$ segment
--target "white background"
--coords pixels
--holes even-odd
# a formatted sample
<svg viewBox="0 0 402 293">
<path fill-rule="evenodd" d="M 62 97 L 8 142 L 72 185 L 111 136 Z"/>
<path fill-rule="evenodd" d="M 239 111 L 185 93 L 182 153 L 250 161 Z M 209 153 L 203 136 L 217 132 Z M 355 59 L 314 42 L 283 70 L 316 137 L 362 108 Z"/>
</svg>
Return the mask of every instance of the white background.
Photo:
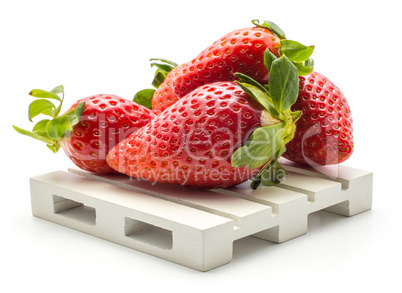
<svg viewBox="0 0 402 293">
<path fill-rule="evenodd" d="M 200 292 L 206 290 L 233 290 L 238 293 L 252 287 L 257 292 L 293 292 L 310 288 L 310 292 L 362 292 L 372 289 L 388 291 L 396 286 L 400 288 L 400 264 L 402 260 L 401 221 L 402 192 L 399 188 L 401 155 L 400 150 L 401 68 L 402 24 L 398 2 L 393 0 L 372 1 L 191 1 L 111 1 L 2 1 L 0 5 L 0 48 L 1 154 L 0 259 L 2 270 L 0 286 L 2 292 L 21 292 L 28 289 L 44 292 L 68 292 L 103 291 L 124 292 L 174 289 L 179 292 Z M 92 94 L 107 93 L 131 98 L 136 91 L 150 86 L 153 73 L 148 61 L 151 57 L 164 57 L 180 63 L 189 61 L 212 42 L 234 29 L 250 26 L 253 18 L 273 20 L 286 32 L 288 38 L 316 46 L 314 54 L 316 69 L 339 86 L 348 99 L 354 119 L 355 152 L 345 165 L 374 172 L 374 198 L 372 211 L 348 218 L 322 212 L 309 216 L 309 229 L 306 235 L 278 245 L 250 237 L 235 242 L 233 259 L 231 263 L 206 273 L 202 273 L 33 217 L 30 210 L 29 177 L 57 170 L 65 170 L 72 165 L 62 152 L 54 155 L 40 142 L 19 135 L 11 128 L 12 124 L 27 128 L 33 127 L 27 120 L 27 108 L 31 100 L 28 92 L 34 88 L 51 89 L 60 84 L 65 85 L 66 107 L 78 99 Z"/>
</svg>

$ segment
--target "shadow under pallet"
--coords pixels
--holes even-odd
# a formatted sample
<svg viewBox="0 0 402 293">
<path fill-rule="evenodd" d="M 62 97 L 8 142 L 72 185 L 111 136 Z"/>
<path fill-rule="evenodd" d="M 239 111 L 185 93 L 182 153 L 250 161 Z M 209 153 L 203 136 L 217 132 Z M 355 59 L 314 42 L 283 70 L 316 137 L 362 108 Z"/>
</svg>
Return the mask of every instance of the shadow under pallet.
<svg viewBox="0 0 402 293">
<path fill-rule="evenodd" d="M 77 169 L 69 169 L 69 172 L 57 171 L 30 178 L 32 210 L 33 215 L 167 260 L 201 271 L 207 271 L 230 262 L 232 258 L 234 241 L 251 235 L 272 242 L 280 243 L 307 233 L 308 214 L 323 210 L 346 216 L 352 216 L 370 209 L 372 204 L 373 173 L 344 166 L 336 166 L 336 177 L 326 175 L 321 171 L 288 163 L 285 167 L 289 173 L 285 180 L 279 185 L 252 190 L 247 182 L 228 189 L 220 189 L 206 190 L 140 181 L 120 174 L 106 175 L 98 175 Z"/>
</svg>

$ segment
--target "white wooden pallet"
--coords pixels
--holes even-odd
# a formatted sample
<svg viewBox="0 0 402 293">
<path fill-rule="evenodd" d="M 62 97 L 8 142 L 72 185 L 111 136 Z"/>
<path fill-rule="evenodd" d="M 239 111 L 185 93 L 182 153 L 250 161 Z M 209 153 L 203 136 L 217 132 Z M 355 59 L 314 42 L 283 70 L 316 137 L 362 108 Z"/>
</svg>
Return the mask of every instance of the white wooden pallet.
<svg viewBox="0 0 402 293">
<path fill-rule="evenodd" d="M 287 164 L 286 168 L 289 174 L 284 182 L 274 187 L 261 187 L 256 190 L 250 189 L 248 182 L 229 189 L 201 190 L 171 185 L 157 184 L 135 180 L 123 175 L 96 175 L 77 169 L 69 169 L 69 172 L 57 171 L 30 178 L 32 209 L 33 215 L 167 260 L 202 271 L 206 271 L 228 263 L 232 258 L 233 241 L 251 235 L 270 241 L 280 243 L 307 233 L 307 222 L 308 214 L 321 210 L 325 210 L 347 216 L 352 216 L 370 209 L 372 202 L 372 173 L 343 166 L 337 166 L 336 177 L 330 177 L 313 169 L 303 168 Z"/>
</svg>

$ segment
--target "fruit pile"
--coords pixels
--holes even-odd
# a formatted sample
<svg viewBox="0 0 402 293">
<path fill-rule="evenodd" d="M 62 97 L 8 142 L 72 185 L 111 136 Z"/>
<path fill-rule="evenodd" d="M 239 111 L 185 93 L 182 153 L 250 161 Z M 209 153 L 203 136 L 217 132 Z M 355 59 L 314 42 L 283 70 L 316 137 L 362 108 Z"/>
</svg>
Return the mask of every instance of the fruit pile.
<svg viewBox="0 0 402 293">
<path fill-rule="evenodd" d="M 220 38 L 189 62 L 179 65 L 166 59 L 151 59 L 151 65 L 157 68 L 152 84 L 155 88 L 138 91 L 133 101 L 113 95 L 95 95 L 79 100 L 64 114 L 60 115 L 64 94 L 63 86 L 59 86 L 50 91 L 34 89 L 29 94 L 36 98 L 29 106 L 29 121 L 41 114 L 52 118 L 39 120 L 30 132 L 15 126 L 15 131 L 45 142 L 54 153 L 61 148 L 79 168 L 96 173 L 122 173 L 139 179 L 202 188 L 230 187 L 252 178 L 251 187 L 255 189 L 261 184 L 269 186 L 279 183 L 288 174 L 278 161 L 281 156 L 295 162 L 312 166 L 341 163 L 350 157 L 353 151 L 352 119 L 347 100 L 341 92 L 328 78 L 313 70 L 312 54 L 315 46 L 306 46 L 286 38 L 284 32 L 273 22 L 253 20 L 254 27 L 236 30 Z M 59 101 L 57 107 L 51 100 Z"/>
</svg>

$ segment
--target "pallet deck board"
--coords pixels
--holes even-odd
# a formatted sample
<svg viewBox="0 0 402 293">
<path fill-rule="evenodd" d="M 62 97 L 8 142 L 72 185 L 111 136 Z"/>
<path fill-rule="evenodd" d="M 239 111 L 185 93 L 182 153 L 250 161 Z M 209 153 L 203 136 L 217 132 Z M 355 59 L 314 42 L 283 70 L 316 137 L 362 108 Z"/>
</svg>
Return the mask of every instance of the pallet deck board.
<svg viewBox="0 0 402 293">
<path fill-rule="evenodd" d="M 227 189 L 204 190 L 136 180 L 124 175 L 98 175 L 74 168 L 65 171 L 57 171 L 30 178 L 33 215 L 146 253 L 202 271 L 206 271 L 225 264 L 232 260 L 233 241 L 249 236 L 253 236 L 279 244 L 307 233 L 308 215 L 314 211 L 324 210 L 347 216 L 351 216 L 371 208 L 372 196 L 372 172 L 340 166 L 327 173 L 313 169 L 290 164 L 285 167 L 289 173 L 285 180 L 278 185 L 270 187 L 261 186 L 258 190 L 251 190 L 249 181 Z"/>
<path fill-rule="evenodd" d="M 245 237 L 241 227 L 247 227 L 246 234 L 250 235 L 250 229 L 254 229 L 257 233 L 261 227 L 264 227 L 271 216 L 273 209 L 269 206 L 216 192 L 213 190 L 206 190 L 163 184 L 153 184 L 149 182 L 134 180 L 127 176 L 103 175 L 99 175 L 80 170 L 76 169 L 69 169 L 70 172 L 76 174 L 101 182 L 105 182 L 109 184 L 118 186 L 128 190 L 139 191 L 149 195 L 173 202 L 191 207 L 231 219 L 235 222 L 235 237 L 236 239 Z"/>
</svg>

